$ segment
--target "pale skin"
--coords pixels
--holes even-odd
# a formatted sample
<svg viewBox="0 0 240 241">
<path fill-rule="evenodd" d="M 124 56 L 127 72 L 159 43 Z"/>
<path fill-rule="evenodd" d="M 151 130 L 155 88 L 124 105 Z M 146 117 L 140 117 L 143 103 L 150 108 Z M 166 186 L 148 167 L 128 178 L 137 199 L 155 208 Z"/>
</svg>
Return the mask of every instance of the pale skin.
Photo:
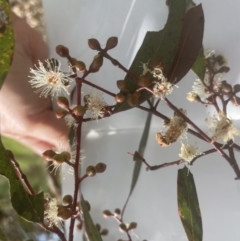
<svg viewBox="0 0 240 241">
<path fill-rule="evenodd" d="M 12 65 L 0 93 L 0 102 L 1 134 L 12 138 L 26 145 L 32 149 L 37 153 L 41 155 L 45 150 L 49 149 L 56 148 L 59 143 L 66 146 L 68 143 L 68 129 L 63 120 L 58 120 L 55 116 L 50 98 L 44 98 L 35 93 L 28 81 L 30 73 L 29 74 L 29 69 L 34 67 L 38 60 L 45 61 L 48 57 L 48 49 L 46 44 L 38 33 L 27 25 L 27 23 L 23 20 L 14 15 L 13 18 L 13 25 L 15 37 L 15 44 L 14 55 Z"/>
</svg>

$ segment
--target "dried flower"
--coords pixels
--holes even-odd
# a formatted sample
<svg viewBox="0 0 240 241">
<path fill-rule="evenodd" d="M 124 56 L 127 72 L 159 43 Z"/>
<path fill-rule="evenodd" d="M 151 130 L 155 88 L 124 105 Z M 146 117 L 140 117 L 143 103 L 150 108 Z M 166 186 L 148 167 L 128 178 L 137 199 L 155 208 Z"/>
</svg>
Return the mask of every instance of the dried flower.
<svg viewBox="0 0 240 241">
<path fill-rule="evenodd" d="M 87 110 L 91 111 L 92 115 L 92 119 L 93 119 L 97 120 L 99 117 L 102 118 L 104 117 L 104 112 L 103 108 L 107 106 L 107 105 L 102 96 L 102 93 L 98 92 L 99 93 L 90 93 L 84 97 L 84 99 L 86 107 Z"/>
<path fill-rule="evenodd" d="M 58 205 L 57 200 L 58 199 L 54 198 L 50 200 L 49 199 L 47 204 L 46 206 L 46 210 L 44 212 L 45 218 L 48 222 L 49 227 L 55 226 L 54 225 L 59 227 L 61 223 L 61 219 L 58 216 Z"/>
<path fill-rule="evenodd" d="M 216 141 L 221 141 L 225 143 L 232 139 L 233 141 L 234 137 L 235 136 L 239 136 L 240 134 L 240 130 L 236 129 L 233 125 L 231 120 L 222 112 L 220 112 L 215 114 L 211 117 L 207 117 L 205 121 L 209 129 L 210 135 L 211 135 L 213 140 Z"/>
<path fill-rule="evenodd" d="M 185 143 L 182 143 L 181 148 L 181 153 L 179 155 L 183 160 L 189 163 L 198 155 L 197 152 L 199 148 L 188 143 L 184 144 Z"/>
<path fill-rule="evenodd" d="M 71 114 L 67 114 L 64 118 L 66 124 L 68 128 L 74 127 L 72 128 L 76 129 L 78 125 L 78 124 L 76 120 Z"/>
<path fill-rule="evenodd" d="M 38 62 L 38 66 L 34 65 L 36 69 L 30 69 L 31 76 L 29 76 L 30 78 L 29 83 L 33 86 L 31 87 L 39 89 L 35 92 L 40 94 L 40 96 L 44 96 L 45 97 L 50 96 L 54 97 L 59 95 L 63 93 L 69 94 L 68 90 L 67 89 L 72 81 L 71 77 L 69 77 L 73 74 L 70 69 L 66 72 L 61 71 L 60 68 L 61 65 L 59 61 L 54 59 L 47 59 L 44 64 L 40 61 Z"/>
</svg>

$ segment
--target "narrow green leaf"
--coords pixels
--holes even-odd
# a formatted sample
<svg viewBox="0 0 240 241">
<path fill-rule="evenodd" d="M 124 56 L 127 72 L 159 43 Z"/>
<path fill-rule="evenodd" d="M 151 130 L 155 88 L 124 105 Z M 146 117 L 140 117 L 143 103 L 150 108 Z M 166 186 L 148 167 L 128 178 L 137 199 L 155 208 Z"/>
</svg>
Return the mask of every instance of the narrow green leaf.
<svg viewBox="0 0 240 241">
<path fill-rule="evenodd" d="M 10 194 L 12 205 L 13 207 L 20 216 L 28 221 L 35 222 L 40 223 L 38 222 L 43 222 L 44 206 L 44 196 L 43 192 L 33 195 L 28 194 L 17 174 L 15 169 L 4 147 L 0 137 L 0 175 L 4 176 L 8 179 L 10 186 Z"/>
<path fill-rule="evenodd" d="M 10 68 L 13 54 L 14 43 L 14 39 L 13 32 L 11 15 L 10 6 L 9 2 L 6 0 L 0 0 L 0 88 L 1 88 L 4 81 Z"/>
<path fill-rule="evenodd" d="M 147 63 L 150 61 L 149 65 L 157 65 L 161 63 L 164 67 L 164 73 L 167 74 L 168 73 L 178 49 L 179 39 L 181 34 L 182 28 L 182 20 L 184 16 L 186 8 L 186 0 L 172 0 L 170 6 L 168 19 L 164 29 L 157 32 L 147 32 L 142 44 L 129 70 L 137 76 L 141 76 L 143 70 L 140 65 L 143 63 Z M 133 91 L 137 88 L 137 84 L 135 80 L 131 79 L 127 74 L 125 80 L 127 81 L 129 89 Z M 115 108 L 115 112 L 123 111 L 127 110 L 131 108 L 126 102 L 122 103 L 118 103 Z M 151 96 L 148 91 L 143 91 L 141 103 L 146 100 Z"/>
<path fill-rule="evenodd" d="M 198 199 L 197 193 L 195 185 L 193 176 L 192 174 L 187 167 L 178 170 L 177 190 L 178 198 L 178 209 L 179 215 L 183 225 L 189 241 L 202 241 L 203 232 L 202 227 L 202 222 L 200 209 Z"/>
<path fill-rule="evenodd" d="M 202 80 L 203 80 L 205 75 L 206 69 L 206 63 L 203 49 L 202 47 L 199 53 L 197 58 L 192 67 L 192 69 L 198 77 L 199 78 Z"/>
<path fill-rule="evenodd" d="M 93 222 L 89 212 L 87 206 L 83 197 L 82 195 L 80 205 L 81 203 L 81 209 L 83 213 L 84 219 L 85 235 L 86 233 L 87 239 L 89 241 L 102 241 L 101 235 L 100 234 L 97 230 L 96 227 Z"/>
<path fill-rule="evenodd" d="M 0 226 L 0 241 L 7 241 L 8 240 L 2 230 Z"/>
<path fill-rule="evenodd" d="M 168 81 L 172 82 L 177 83 L 186 75 L 193 65 L 199 54 L 200 50 L 202 46 L 203 33 L 204 29 L 204 15 L 201 3 L 199 6 L 193 7 L 187 11 L 184 17 L 182 31 L 179 42 L 179 47 L 170 70 L 168 74 Z"/>
</svg>

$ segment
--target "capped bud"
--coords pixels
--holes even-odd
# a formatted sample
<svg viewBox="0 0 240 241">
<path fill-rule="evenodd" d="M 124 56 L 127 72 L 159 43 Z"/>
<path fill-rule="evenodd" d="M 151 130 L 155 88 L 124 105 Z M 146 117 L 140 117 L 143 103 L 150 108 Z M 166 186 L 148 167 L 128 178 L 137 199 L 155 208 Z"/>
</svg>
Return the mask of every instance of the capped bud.
<svg viewBox="0 0 240 241">
<path fill-rule="evenodd" d="M 127 231 L 127 227 L 125 223 L 121 223 L 119 226 L 119 230 L 122 232 L 126 232 Z"/>
<path fill-rule="evenodd" d="M 65 161 L 65 156 L 61 154 L 55 154 L 53 158 L 53 159 L 56 163 L 61 164 Z"/>
<path fill-rule="evenodd" d="M 127 101 L 128 105 L 133 107 L 137 106 L 138 102 L 138 98 L 135 96 L 131 94 L 130 96 L 129 94 Z"/>
<path fill-rule="evenodd" d="M 45 160 L 50 161 L 52 161 L 54 157 L 56 154 L 53 150 L 48 150 L 44 152 L 42 153 L 44 154 L 42 154 Z"/>
<path fill-rule="evenodd" d="M 137 223 L 135 222 L 131 222 L 128 226 L 128 230 L 132 230 L 137 228 Z"/>
<path fill-rule="evenodd" d="M 58 45 L 56 48 L 56 52 L 59 56 L 64 57 L 68 57 L 69 55 L 69 49 L 66 47 L 62 45 Z"/>
<path fill-rule="evenodd" d="M 86 70 L 86 66 L 84 62 L 82 61 L 77 61 L 74 66 L 75 66 L 78 71 L 81 72 L 85 72 Z"/>
<path fill-rule="evenodd" d="M 233 96 L 231 99 L 232 104 L 236 106 L 240 106 L 240 98 L 236 96 Z"/>
<path fill-rule="evenodd" d="M 104 229 L 99 233 L 104 236 L 108 234 L 108 230 L 106 229 Z"/>
<path fill-rule="evenodd" d="M 62 200 L 64 205 L 68 205 L 72 204 L 73 200 L 73 197 L 70 195 L 65 195 Z"/>
<path fill-rule="evenodd" d="M 89 39 L 88 40 L 88 45 L 91 49 L 101 51 L 102 49 L 98 40 L 93 38 Z"/>
<path fill-rule="evenodd" d="M 152 82 L 151 78 L 147 76 L 143 75 L 145 76 L 141 76 L 138 80 L 138 83 L 139 87 L 145 87 L 149 86 Z"/>
<path fill-rule="evenodd" d="M 121 93 L 118 93 L 115 97 L 115 101 L 119 103 L 122 103 L 125 99 L 126 98 L 124 94 L 120 92 Z"/>
<path fill-rule="evenodd" d="M 72 110 L 75 115 L 78 116 L 83 116 L 86 112 L 86 108 L 83 106 L 77 106 Z"/>
<path fill-rule="evenodd" d="M 98 224 L 95 225 L 97 230 L 100 232 L 101 228 L 100 224 L 96 223 Z"/>
<path fill-rule="evenodd" d="M 75 66 L 76 62 L 77 64 L 77 59 L 75 58 L 70 58 L 69 65 Z"/>
<path fill-rule="evenodd" d="M 117 83 L 117 87 L 121 90 L 128 90 L 127 82 L 124 80 L 118 80 Z"/>
<path fill-rule="evenodd" d="M 105 50 L 109 50 L 115 48 L 117 46 L 118 42 L 118 38 L 116 37 L 110 37 L 107 41 L 106 45 Z"/>
<path fill-rule="evenodd" d="M 222 55 L 218 55 L 218 57 L 217 55 L 215 60 L 217 61 L 220 66 L 224 64 L 226 62 L 223 56 Z"/>
<path fill-rule="evenodd" d="M 103 216 L 106 218 L 113 216 L 114 215 L 110 212 L 112 211 L 106 210 L 103 211 Z"/>
<path fill-rule="evenodd" d="M 103 56 L 101 55 L 96 55 L 93 60 L 93 61 L 90 66 L 89 68 L 89 72 L 94 73 L 94 72 L 98 72 L 101 67 L 103 63 Z"/>
<path fill-rule="evenodd" d="M 59 109 L 55 111 L 56 117 L 59 119 L 63 118 L 69 113 L 67 111 L 62 109 Z"/>
<path fill-rule="evenodd" d="M 233 86 L 233 92 L 236 93 L 240 92 L 240 84 L 237 84 Z"/>
<path fill-rule="evenodd" d="M 86 169 L 86 174 L 91 177 L 92 177 L 96 175 L 96 170 L 94 166 L 88 166 Z"/>
<path fill-rule="evenodd" d="M 219 68 L 217 72 L 220 73 L 225 73 L 229 72 L 230 68 L 226 66 L 222 66 L 220 69 Z"/>
<path fill-rule="evenodd" d="M 107 166 L 105 165 L 107 164 L 102 163 L 98 163 L 95 167 L 96 172 L 99 173 L 103 173 L 105 171 Z"/>
<path fill-rule="evenodd" d="M 71 154 L 69 153 L 70 152 L 64 151 L 60 154 L 64 157 L 64 161 L 70 161 L 71 159 Z"/>
<path fill-rule="evenodd" d="M 121 210 L 118 208 L 117 207 L 114 211 L 114 215 L 117 216 L 121 214 Z"/>
<path fill-rule="evenodd" d="M 57 98 L 57 102 L 58 106 L 66 110 L 70 109 L 69 108 L 69 102 L 67 98 L 62 96 L 60 96 Z"/>
<path fill-rule="evenodd" d="M 221 88 L 222 92 L 227 93 L 231 92 L 232 90 L 232 86 L 229 84 L 228 84 L 225 80 L 221 82 Z"/>
<path fill-rule="evenodd" d="M 64 208 L 60 209 L 60 210 L 57 215 L 60 219 L 64 220 L 64 221 L 68 219 L 74 215 L 78 214 L 76 213 L 78 212 L 73 212 L 67 208 Z"/>
</svg>

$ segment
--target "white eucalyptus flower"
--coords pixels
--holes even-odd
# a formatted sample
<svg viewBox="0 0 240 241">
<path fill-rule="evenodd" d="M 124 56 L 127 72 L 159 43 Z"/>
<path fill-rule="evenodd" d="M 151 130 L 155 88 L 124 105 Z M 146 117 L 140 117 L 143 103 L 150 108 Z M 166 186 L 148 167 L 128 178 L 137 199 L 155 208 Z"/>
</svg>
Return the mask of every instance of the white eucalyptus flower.
<svg viewBox="0 0 240 241">
<path fill-rule="evenodd" d="M 49 200 L 46 206 L 46 210 L 44 211 L 45 219 L 47 220 L 48 224 L 49 227 L 55 226 L 54 225 L 58 227 L 61 226 L 62 223 L 60 218 L 58 216 L 58 205 L 57 200 L 58 199 L 54 198 L 50 200 Z"/>
<path fill-rule="evenodd" d="M 156 82 L 154 86 L 153 87 L 153 92 L 154 96 L 159 98 L 164 99 L 167 95 L 171 94 L 173 89 L 173 85 L 165 79 L 164 79 L 160 82 Z"/>
<path fill-rule="evenodd" d="M 29 76 L 30 80 L 29 81 L 33 88 L 37 88 L 38 89 L 35 93 L 40 93 L 40 96 L 46 97 L 50 96 L 54 97 L 64 93 L 69 95 L 69 93 L 67 89 L 72 81 L 72 78 L 70 77 L 73 73 L 69 67 L 68 71 L 66 72 L 61 71 L 60 67 L 61 65 L 59 61 L 54 59 L 49 59 L 44 62 L 43 64 L 40 60 L 37 67 L 35 64 L 35 69 L 30 69 L 31 76 Z"/>
<path fill-rule="evenodd" d="M 199 148 L 188 143 L 182 143 L 181 148 L 181 153 L 179 154 L 179 158 L 180 157 L 185 161 L 189 163 L 198 155 L 197 152 Z"/>
</svg>

